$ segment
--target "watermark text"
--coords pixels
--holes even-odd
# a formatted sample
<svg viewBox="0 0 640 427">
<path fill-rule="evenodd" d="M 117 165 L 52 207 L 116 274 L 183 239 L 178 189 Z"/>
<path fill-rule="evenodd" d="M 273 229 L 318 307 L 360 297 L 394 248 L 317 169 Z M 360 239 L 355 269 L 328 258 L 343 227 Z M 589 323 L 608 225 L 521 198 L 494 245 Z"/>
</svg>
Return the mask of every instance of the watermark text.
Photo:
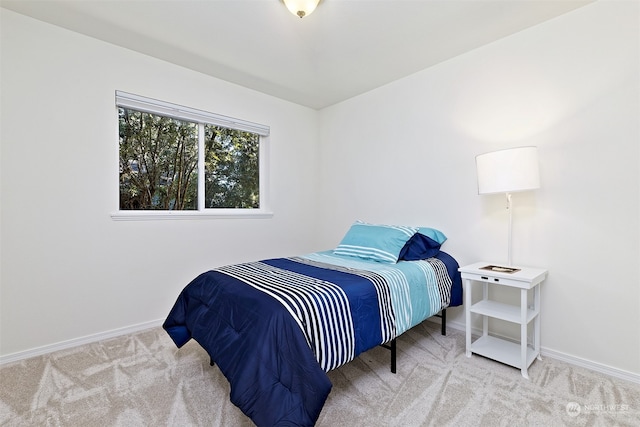
<svg viewBox="0 0 640 427">
<path fill-rule="evenodd" d="M 607 413 L 623 412 L 631 410 L 628 404 L 581 404 L 574 402 L 569 402 L 566 406 L 566 411 L 568 415 L 572 417 L 578 417 L 580 414 Z"/>
</svg>

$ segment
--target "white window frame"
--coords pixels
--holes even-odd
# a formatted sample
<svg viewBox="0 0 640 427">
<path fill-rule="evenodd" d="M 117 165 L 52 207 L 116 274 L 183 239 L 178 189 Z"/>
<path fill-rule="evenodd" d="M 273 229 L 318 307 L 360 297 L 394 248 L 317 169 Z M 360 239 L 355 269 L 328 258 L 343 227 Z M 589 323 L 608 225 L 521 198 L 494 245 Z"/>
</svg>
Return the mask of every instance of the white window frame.
<svg viewBox="0 0 640 427">
<path fill-rule="evenodd" d="M 273 216 L 273 212 L 268 208 L 269 170 L 269 140 L 270 130 L 269 126 L 229 117 L 125 92 L 115 91 L 116 106 L 115 110 L 117 122 L 117 113 L 119 107 L 127 108 L 193 122 L 198 124 L 198 210 L 120 210 L 111 213 L 111 219 L 116 220 L 155 220 L 180 219 L 246 218 L 269 218 Z M 260 207 L 256 209 L 238 208 L 205 208 L 204 185 L 204 124 L 208 124 L 255 133 L 260 136 L 259 147 L 259 189 Z"/>
</svg>

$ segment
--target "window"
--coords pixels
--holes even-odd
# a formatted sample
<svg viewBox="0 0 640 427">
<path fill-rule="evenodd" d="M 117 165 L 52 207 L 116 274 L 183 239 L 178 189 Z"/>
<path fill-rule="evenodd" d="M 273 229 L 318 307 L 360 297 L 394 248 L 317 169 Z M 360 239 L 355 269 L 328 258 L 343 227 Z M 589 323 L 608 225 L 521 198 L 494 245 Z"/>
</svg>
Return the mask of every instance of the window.
<svg viewBox="0 0 640 427">
<path fill-rule="evenodd" d="M 269 127 L 118 91 L 116 95 L 119 131 L 119 211 L 113 217 L 168 217 L 202 215 L 268 215 L 266 208 L 266 141 L 269 134 Z"/>
</svg>

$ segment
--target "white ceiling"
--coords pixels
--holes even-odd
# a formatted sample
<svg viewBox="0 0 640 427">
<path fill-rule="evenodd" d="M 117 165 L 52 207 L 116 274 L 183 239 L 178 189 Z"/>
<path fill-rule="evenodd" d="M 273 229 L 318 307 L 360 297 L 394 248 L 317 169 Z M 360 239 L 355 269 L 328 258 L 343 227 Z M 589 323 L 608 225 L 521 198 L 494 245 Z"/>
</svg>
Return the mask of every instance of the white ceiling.
<svg viewBox="0 0 640 427">
<path fill-rule="evenodd" d="M 1 0 L 0 5 L 7 9 L 155 57 L 299 104 L 319 109 L 360 94 L 582 6 L 593 0 L 322 0 L 314 13 L 302 19 L 291 14 L 279 0 Z"/>
</svg>

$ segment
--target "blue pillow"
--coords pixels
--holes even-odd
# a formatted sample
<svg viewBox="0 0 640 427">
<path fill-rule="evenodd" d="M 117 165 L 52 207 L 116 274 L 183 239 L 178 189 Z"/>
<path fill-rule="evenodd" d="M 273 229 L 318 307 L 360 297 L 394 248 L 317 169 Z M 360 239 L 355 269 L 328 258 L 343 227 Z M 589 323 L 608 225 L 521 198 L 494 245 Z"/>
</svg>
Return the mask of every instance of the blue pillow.
<svg viewBox="0 0 640 427">
<path fill-rule="evenodd" d="M 428 237 L 440 244 L 442 244 L 447 240 L 447 236 L 443 233 L 440 231 L 436 229 L 425 227 L 420 227 L 418 231 L 419 231 L 419 233 Z"/>
<path fill-rule="evenodd" d="M 402 249 L 399 255 L 399 260 L 412 261 L 421 260 L 431 258 L 437 255 L 440 251 L 441 244 L 429 237 L 419 232 L 412 236 L 411 238 Z"/>
<path fill-rule="evenodd" d="M 358 221 L 354 223 L 335 250 L 333 254 L 349 256 L 386 263 L 397 263 L 400 252 L 407 242 L 419 229 L 412 227 L 370 224 Z"/>
<path fill-rule="evenodd" d="M 400 252 L 399 257 L 400 260 L 412 261 L 430 258 L 436 256 L 439 251 L 441 246 L 448 238 L 440 231 L 436 229 L 425 227 L 420 227 L 418 232 L 410 239 Z"/>
</svg>

